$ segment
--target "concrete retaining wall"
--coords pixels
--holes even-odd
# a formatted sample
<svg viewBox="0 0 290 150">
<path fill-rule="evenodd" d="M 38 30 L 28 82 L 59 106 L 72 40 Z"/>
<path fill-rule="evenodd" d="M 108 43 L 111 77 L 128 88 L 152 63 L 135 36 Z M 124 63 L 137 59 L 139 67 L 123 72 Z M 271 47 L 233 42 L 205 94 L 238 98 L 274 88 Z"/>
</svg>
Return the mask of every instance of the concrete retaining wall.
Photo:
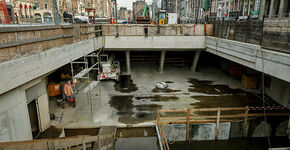
<svg viewBox="0 0 290 150">
<path fill-rule="evenodd" d="M 227 59 L 256 70 L 259 71 L 263 71 L 267 74 L 288 82 L 290 82 L 290 76 L 288 75 L 290 71 L 290 54 L 272 51 L 271 50 L 263 49 L 258 45 L 251 44 L 240 42 L 229 40 L 214 37 L 210 37 L 206 36 L 206 47 L 207 47 L 206 51 Z"/>
<path fill-rule="evenodd" d="M 42 82 L 42 77 L 33 80 L 17 88 L 5 93 L 5 94 L 0 95 L 0 142 L 17 141 L 26 140 L 30 140 L 32 139 L 32 135 L 30 122 L 28 113 L 27 100 L 26 98 L 27 96 L 25 92 L 27 89 Z M 37 87 L 46 91 L 46 85 L 44 84 L 40 84 L 43 86 L 39 86 Z"/>
<path fill-rule="evenodd" d="M 158 51 L 162 50 L 171 51 L 185 51 L 200 50 L 205 49 L 205 37 L 203 36 L 152 36 L 148 37 L 140 36 L 122 36 L 118 37 L 112 36 L 105 36 L 105 47 L 104 45 L 105 50 L 110 51 L 114 51 L 118 50 L 122 51 L 127 50 L 133 50 L 137 51 L 139 50 Z"/>
</svg>

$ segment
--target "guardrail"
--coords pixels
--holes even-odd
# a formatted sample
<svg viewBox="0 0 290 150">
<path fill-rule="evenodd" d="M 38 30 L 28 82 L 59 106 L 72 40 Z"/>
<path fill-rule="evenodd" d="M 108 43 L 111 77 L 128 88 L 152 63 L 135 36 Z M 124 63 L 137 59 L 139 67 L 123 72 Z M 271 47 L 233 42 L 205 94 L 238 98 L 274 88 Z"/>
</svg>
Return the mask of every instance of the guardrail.
<svg viewBox="0 0 290 150">
<path fill-rule="evenodd" d="M 87 136 L 66 137 L 62 138 L 52 139 L 44 139 L 34 140 L 24 141 L 10 142 L 0 143 L 0 149 L 3 150 L 27 149 L 32 150 L 54 150 L 71 149 L 84 150 L 89 149 L 100 150 L 104 150 L 114 149 L 115 140 L 114 138 L 114 134 L 106 134 L 108 135 Z"/>
<path fill-rule="evenodd" d="M 280 113 L 249 113 L 250 107 L 246 106 L 247 107 L 241 107 L 223 108 L 217 107 L 219 108 L 203 108 L 187 109 L 165 110 L 157 110 L 157 125 L 159 128 L 161 139 L 166 139 L 165 134 L 162 134 L 162 131 L 164 131 L 164 125 L 169 124 L 186 124 L 186 140 L 189 141 L 189 125 L 191 124 L 212 123 L 216 123 L 216 130 L 215 135 L 216 139 L 218 139 L 219 129 L 219 124 L 222 122 L 230 122 L 238 119 L 239 120 L 243 120 L 243 126 L 242 133 L 243 137 L 246 137 L 247 125 L 249 119 L 251 118 L 265 116 L 263 115 L 270 116 L 290 116 L 290 112 Z M 164 113 L 178 113 L 186 113 L 186 116 L 177 116 L 165 117 L 161 116 L 163 112 Z M 195 112 L 202 112 L 207 114 L 209 115 L 198 115 L 192 114 Z M 165 140 L 161 140 L 164 146 L 165 145 L 166 146 Z M 262 110 L 269 107 L 262 107 L 261 111 Z"/>
</svg>

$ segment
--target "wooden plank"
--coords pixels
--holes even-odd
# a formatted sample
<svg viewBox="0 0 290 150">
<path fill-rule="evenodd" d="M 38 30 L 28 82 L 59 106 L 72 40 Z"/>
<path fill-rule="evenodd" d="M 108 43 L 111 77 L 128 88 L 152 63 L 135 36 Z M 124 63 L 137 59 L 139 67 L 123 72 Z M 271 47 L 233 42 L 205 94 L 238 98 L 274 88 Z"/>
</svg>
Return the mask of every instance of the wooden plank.
<svg viewBox="0 0 290 150">
<path fill-rule="evenodd" d="M 215 136 L 216 140 L 218 140 L 219 132 L 219 127 L 220 119 L 220 115 L 221 111 L 219 107 L 217 113 L 216 129 L 216 133 Z"/>
<path fill-rule="evenodd" d="M 114 140 L 115 140 L 117 129 L 117 127 L 115 126 L 102 126 L 99 131 L 98 135 L 102 135 L 113 134 L 113 136 Z"/>
<path fill-rule="evenodd" d="M 190 110 L 188 107 L 187 112 L 187 124 L 186 135 L 186 139 L 190 144 L 189 134 L 189 130 L 190 116 Z"/>
<path fill-rule="evenodd" d="M 247 126 L 248 114 L 249 108 L 247 105 L 245 112 L 244 120 L 243 129 L 243 137 L 246 137 L 246 132 Z"/>
</svg>

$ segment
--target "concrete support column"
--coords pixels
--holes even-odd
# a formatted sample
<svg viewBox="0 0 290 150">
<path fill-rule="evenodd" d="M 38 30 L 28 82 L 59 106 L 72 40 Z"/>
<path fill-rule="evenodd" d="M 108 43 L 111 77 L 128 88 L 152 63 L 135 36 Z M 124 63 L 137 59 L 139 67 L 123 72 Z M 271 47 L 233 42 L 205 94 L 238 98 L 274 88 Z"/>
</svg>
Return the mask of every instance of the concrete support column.
<svg viewBox="0 0 290 150">
<path fill-rule="evenodd" d="M 159 71 L 161 73 L 163 73 L 164 63 L 166 51 L 164 50 L 162 51 L 161 52 L 160 62 Z"/>
<path fill-rule="evenodd" d="M 131 74 L 130 60 L 130 51 L 125 51 L 126 57 L 126 63 L 127 71 L 126 69 L 127 73 L 127 74 Z"/>
<path fill-rule="evenodd" d="M 284 13 L 285 4 L 285 0 L 281 0 L 280 2 L 279 11 L 279 16 L 280 18 L 284 16 L 286 14 L 282 14 Z"/>
<path fill-rule="evenodd" d="M 275 0 L 271 0 L 270 6 L 269 17 L 270 18 L 273 16 L 274 12 L 274 6 Z"/>
<path fill-rule="evenodd" d="M 191 70 L 193 72 L 195 72 L 197 67 L 197 65 L 201 51 L 196 51 L 195 54 L 192 65 Z"/>
</svg>

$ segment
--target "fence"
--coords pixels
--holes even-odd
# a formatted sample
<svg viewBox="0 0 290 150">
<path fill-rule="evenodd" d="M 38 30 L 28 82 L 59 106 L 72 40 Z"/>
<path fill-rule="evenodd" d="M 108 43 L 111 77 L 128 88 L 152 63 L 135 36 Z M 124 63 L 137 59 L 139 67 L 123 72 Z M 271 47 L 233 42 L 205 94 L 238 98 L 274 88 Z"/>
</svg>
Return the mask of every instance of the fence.
<svg viewBox="0 0 290 150">
<path fill-rule="evenodd" d="M 211 24 L 189 24 L 167 25 L 169 24 L 163 25 L 151 25 L 131 24 L 119 24 L 115 25 L 109 24 L 111 25 L 102 25 L 103 33 L 106 36 L 203 36 L 207 35 L 208 36 L 212 36 L 213 34 L 213 25 Z"/>
<path fill-rule="evenodd" d="M 191 124 L 212 123 L 216 123 L 216 130 L 215 135 L 216 139 L 218 139 L 219 129 L 219 124 L 222 122 L 230 122 L 234 120 L 243 120 L 243 129 L 242 133 L 245 138 L 246 135 L 248 119 L 255 117 L 260 117 L 265 115 L 268 116 L 290 116 L 290 113 L 286 112 L 280 113 L 250 113 L 249 110 L 254 109 L 256 108 L 254 107 L 250 107 L 246 106 L 246 107 L 221 108 L 220 107 L 216 108 L 202 108 L 188 109 L 166 110 L 157 110 L 157 126 L 159 127 L 159 131 L 161 132 L 161 139 L 163 139 L 167 140 L 164 133 L 162 135 L 162 131 L 164 131 L 164 125 L 169 124 L 186 124 L 186 139 L 188 142 L 190 138 L 189 135 L 189 125 Z M 161 116 L 163 112 L 164 113 L 178 113 L 186 113 L 186 116 L 182 116 L 174 117 L 176 116 L 165 117 Z M 202 112 L 208 114 L 206 115 L 193 115 L 194 112 Z M 161 140 L 164 146 L 165 145 L 166 146 L 167 141 Z"/>
<path fill-rule="evenodd" d="M 254 19 L 240 20 L 237 19 L 233 20 L 225 20 L 224 18 L 221 20 L 214 20 L 210 22 L 214 25 L 213 30 L 215 38 L 216 37 L 232 40 L 249 43 L 258 45 L 262 45 L 263 48 L 283 52 L 290 53 L 290 23 L 289 19 L 281 18 L 277 18 L 273 19 L 263 18 L 263 20 L 252 20 Z"/>
</svg>

